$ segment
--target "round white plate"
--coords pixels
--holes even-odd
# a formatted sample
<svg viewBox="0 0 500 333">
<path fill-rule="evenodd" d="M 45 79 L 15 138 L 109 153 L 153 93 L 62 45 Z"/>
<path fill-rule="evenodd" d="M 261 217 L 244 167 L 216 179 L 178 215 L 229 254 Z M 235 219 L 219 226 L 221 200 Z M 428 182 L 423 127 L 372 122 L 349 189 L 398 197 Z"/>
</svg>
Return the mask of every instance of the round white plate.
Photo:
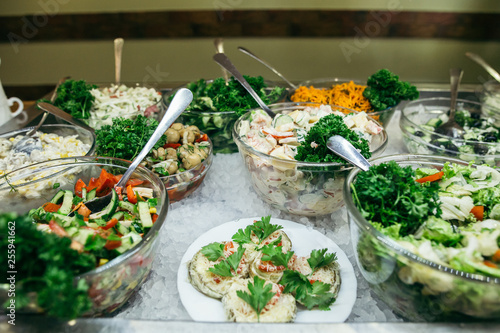
<svg viewBox="0 0 500 333">
<path fill-rule="evenodd" d="M 340 266 L 341 285 L 337 300 L 331 306 L 329 311 L 322 311 L 315 309 L 310 311 L 299 308 L 295 322 L 300 323 L 329 323 L 344 322 L 350 314 L 356 299 L 357 283 L 353 267 L 345 254 L 333 241 L 317 231 L 300 224 L 290 221 L 272 218 L 270 223 L 281 225 L 292 241 L 292 250 L 299 256 L 309 255 L 313 249 L 320 249 L 327 248 L 329 253 L 335 252 Z M 213 242 L 229 241 L 239 228 L 244 228 L 255 220 L 260 220 L 260 218 L 247 218 L 225 223 L 206 232 L 192 243 L 182 258 L 177 277 L 177 283 L 181 301 L 193 320 L 207 322 L 227 322 L 221 301 L 204 295 L 195 289 L 188 281 L 187 262 L 204 246 Z"/>
</svg>

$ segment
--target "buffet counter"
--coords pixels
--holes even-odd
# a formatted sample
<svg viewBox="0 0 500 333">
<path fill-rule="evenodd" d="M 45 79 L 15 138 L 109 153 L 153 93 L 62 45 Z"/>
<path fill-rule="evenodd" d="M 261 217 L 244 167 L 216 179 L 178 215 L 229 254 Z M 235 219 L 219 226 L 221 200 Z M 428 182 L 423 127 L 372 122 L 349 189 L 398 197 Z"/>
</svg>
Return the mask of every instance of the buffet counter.
<svg viewBox="0 0 500 333">
<path fill-rule="evenodd" d="M 393 313 L 391 309 L 375 296 L 362 276 L 358 268 L 350 239 L 350 235 L 345 207 L 327 217 L 311 218 L 291 215 L 270 207 L 260 200 L 251 185 L 241 157 L 238 153 L 215 155 L 211 169 L 200 188 L 191 196 L 179 202 L 171 204 L 165 226 L 160 234 L 160 242 L 151 274 L 136 294 L 110 318 L 82 318 L 68 322 L 56 321 L 40 316 L 26 316 L 18 315 L 15 327 L 7 324 L 6 317 L 2 317 L 0 331 L 5 332 L 17 331 L 28 332 L 153 332 L 161 331 L 204 332 L 251 332 L 255 331 L 270 332 L 285 330 L 292 332 L 322 332 L 326 331 L 347 332 L 394 332 L 398 331 L 411 332 L 453 332 L 458 330 L 470 332 L 500 331 L 500 325 L 496 323 L 415 323 L 407 322 Z M 196 239 L 211 229 L 224 223 L 244 218 L 259 218 L 268 215 L 276 218 L 295 222 L 317 231 L 337 244 L 346 255 L 353 266 L 357 281 L 356 300 L 351 313 L 345 323 L 328 323 L 328 312 L 324 312 L 326 323 L 260 324 L 247 324 L 194 322 L 182 302 L 179 291 L 178 274 L 181 264 L 181 259 L 188 248 Z M 399 125 L 400 109 L 399 107 L 386 128 L 389 139 L 387 148 L 383 155 L 408 153 L 403 143 Z M 426 89 L 420 88 L 422 97 L 447 95 L 446 89 L 438 87 L 430 87 Z M 37 122 L 38 116 L 33 108 L 29 117 L 29 126 Z M 475 93 L 473 88 L 461 92 L 461 97 L 470 97 Z M 7 126 L 14 124 L 7 124 L 0 131 L 5 131 Z"/>
</svg>

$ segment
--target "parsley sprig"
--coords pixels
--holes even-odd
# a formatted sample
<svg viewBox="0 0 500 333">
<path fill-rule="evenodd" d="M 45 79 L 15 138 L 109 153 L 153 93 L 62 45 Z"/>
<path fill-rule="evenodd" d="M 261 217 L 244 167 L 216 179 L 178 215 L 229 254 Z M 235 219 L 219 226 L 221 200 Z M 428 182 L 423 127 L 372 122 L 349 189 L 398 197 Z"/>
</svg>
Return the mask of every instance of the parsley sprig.
<svg viewBox="0 0 500 333">
<path fill-rule="evenodd" d="M 245 250 L 243 246 L 239 246 L 236 252 L 233 253 L 223 260 L 209 269 L 209 271 L 215 274 L 226 277 L 232 277 L 234 272 L 236 273 L 239 265 L 243 256 Z M 203 247 L 201 251 L 210 261 L 217 261 L 220 257 L 224 257 L 224 244 L 220 243 L 214 242 Z"/>
<path fill-rule="evenodd" d="M 354 201 L 361 213 L 368 221 L 381 223 L 384 228 L 397 224 L 401 225 L 399 236 L 405 236 L 414 233 L 429 216 L 440 217 L 441 213 L 440 203 L 438 194 L 440 185 L 436 182 L 421 184 L 415 181 L 415 172 L 410 166 L 404 167 L 399 166 L 396 162 L 392 161 L 373 166 L 366 172 L 360 173 L 357 177 L 356 182 L 351 185 Z"/>
<path fill-rule="evenodd" d="M 253 243 L 252 238 L 252 234 L 256 236 L 258 240 L 257 243 L 258 245 L 277 230 L 283 229 L 283 227 L 279 225 L 270 224 L 271 218 L 270 214 L 269 216 L 263 217 L 259 220 L 248 226 L 244 229 L 239 229 L 235 235 L 233 235 L 232 240 L 240 244 Z"/>
<path fill-rule="evenodd" d="M 312 270 L 310 274 L 305 275 L 297 271 L 289 270 L 285 270 L 282 278 L 279 283 L 285 287 L 284 292 L 287 293 L 294 293 L 296 299 L 306 306 L 310 310 L 316 306 L 321 310 L 328 310 L 330 305 L 334 303 L 336 299 L 335 295 L 329 291 L 331 287 L 330 284 L 319 281 L 311 281 L 310 279 L 317 270 L 330 264 L 337 260 L 335 253 L 327 253 L 327 249 L 323 249 L 319 250 L 313 250 L 310 255 L 310 258 L 307 260 Z"/>
<path fill-rule="evenodd" d="M 96 135 L 96 155 L 100 156 L 121 158 L 127 160 L 133 160 L 145 145 L 152 135 L 159 124 L 157 120 L 139 115 L 134 119 L 114 118 L 112 125 L 104 125 L 100 129 L 95 131 Z M 153 149 L 157 149 L 166 143 L 166 135 L 162 136 L 155 145 Z"/>
<path fill-rule="evenodd" d="M 275 294 L 272 290 L 272 284 L 265 284 L 265 280 L 254 275 L 253 285 L 250 281 L 248 284 L 249 294 L 245 291 L 240 290 L 236 291 L 237 296 L 239 297 L 249 304 L 255 311 L 257 315 L 258 320 L 260 323 L 260 315 L 262 311 Z"/>
<path fill-rule="evenodd" d="M 263 246 L 262 250 L 263 254 L 261 261 L 271 261 L 274 265 L 287 267 L 290 260 L 294 256 L 294 251 L 289 251 L 286 253 L 282 253 L 282 246 L 275 246 L 275 244 L 269 244 L 264 246 Z M 278 238 L 281 239 L 281 237 Z"/>
</svg>

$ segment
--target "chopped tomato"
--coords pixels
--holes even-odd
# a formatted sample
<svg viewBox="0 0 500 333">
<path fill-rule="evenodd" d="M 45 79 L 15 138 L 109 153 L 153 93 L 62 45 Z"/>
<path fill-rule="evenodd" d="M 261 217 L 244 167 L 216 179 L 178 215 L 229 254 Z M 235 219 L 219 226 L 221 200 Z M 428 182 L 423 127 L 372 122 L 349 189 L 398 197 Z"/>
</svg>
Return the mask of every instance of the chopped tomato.
<svg viewBox="0 0 500 333">
<path fill-rule="evenodd" d="M 179 143 L 167 143 L 162 147 L 166 149 L 167 148 L 171 148 L 176 149 L 180 147 L 182 145 Z"/>
<path fill-rule="evenodd" d="M 158 217 L 158 214 L 152 214 L 152 219 L 153 225 L 155 223 Z"/>
<path fill-rule="evenodd" d="M 53 220 L 52 219 L 49 223 L 49 227 L 54 233 L 55 234 L 59 236 L 64 237 L 68 236 L 68 234 L 63 227 L 61 227 L 58 223 Z"/>
<path fill-rule="evenodd" d="M 472 213 L 475 217 L 477 220 L 482 221 L 484 217 L 484 206 L 475 206 L 471 209 L 470 213 Z"/>
<path fill-rule="evenodd" d="M 196 139 L 196 142 L 208 141 L 208 137 L 206 133 L 201 136 L 199 137 L 201 138 Z"/>
<path fill-rule="evenodd" d="M 99 183 L 96 189 L 98 194 L 105 195 L 112 188 L 113 188 L 116 183 L 115 178 L 115 176 L 109 173 L 104 169 L 102 169 L 99 178 Z"/>
<path fill-rule="evenodd" d="M 77 213 L 84 217 L 88 217 L 91 213 L 90 209 L 89 208 L 84 205 L 86 204 L 80 203 L 80 207 L 78 208 Z"/>
<path fill-rule="evenodd" d="M 122 188 L 123 187 L 115 187 L 115 190 L 118 196 L 119 201 L 123 201 Z"/>
<path fill-rule="evenodd" d="M 497 267 L 499 266 L 494 263 L 490 261 L 486 260 L 483 262 L 484 264 L 485 265 L 492 268 L 499 268 Z"/>
<path fill-rule="evenodd" d="M 494 254 L 491 259 L 492 259 L 492 261 L 496 262 L 500 262 L 500 249 L 498 250 L 494 253 Z"/>
<path fill-rule="evenodd" d="M 118 220 L 116 218 L 112 218 L 111 220 L 107 222 L 105 226 L 101 227 L 102 229 L 107 230 L 114 227 L 118 222 Z"/>
<path fill-rule="evenodd" d="M 48 212 L 56 212 L 60 209 L 61 205 L 56 204 L 49 202 L 47 202 L 42 206 L 45 211 Z"/>
<path fill-rule="evenodd" d="M 83 188 L 86 188 L 86 184 L 85 183 L 82 179 L 78 179 L 78 180 L 75 185 L 75 195 L 79 196 L 77 197 L 82 197 L 82 192 Z"/>
<path fill-rule="evenodd" d="M 127 197 L 129 202 L 135 204 L 137 203 L 137 198 L 131 185 L 128 185 L 127 188 Z"/>
<path fill-rule="evenodd" d="M 108 250 L 112 250 L 117 248 L 121 246 L 122 242 L 121 240 L 107 240 L 105 245 L 104 247 Z"/>
<path fill-rule="evenodd" d="M 89 184 L 87 188 L 88 191 L 90 191 L 98 187 L 99 185 L 99 179 L 97 178 L 92 177 L 89 182 Z"/>
<path fill-rule="evenodd" d="M 133 187 L 138 186 L 144 183 L 144 180 L 136 179 L 129 179 L 126 184 L 127 186 L 130 185 Z"/>
</svg>

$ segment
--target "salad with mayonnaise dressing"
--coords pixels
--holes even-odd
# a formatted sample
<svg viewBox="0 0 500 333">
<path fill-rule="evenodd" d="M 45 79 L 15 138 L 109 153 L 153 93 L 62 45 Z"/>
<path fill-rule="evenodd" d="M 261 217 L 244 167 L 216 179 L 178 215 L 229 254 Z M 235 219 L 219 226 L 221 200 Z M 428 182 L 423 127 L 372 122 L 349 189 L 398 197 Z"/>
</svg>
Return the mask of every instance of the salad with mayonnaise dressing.
<svg viewBox="0 0 500 333">
<path fill-rule="evenodd" d="M 233 133 L 241 154 L 243 155 L 255 190 L 271 205 L 294 214 L 312 216 L 329 214 L 343 205 L 342 186 L 348 166 L 326 147 L 326 142 L 331 135 L 339 134 L 352 143 L 368 159 L 373 151 L 379 153 L 385 148 L 386 137 L 381 126 L 371 119 L 363 112 L 358 113 L 344 108 L 333 109 L 328 105 L 314 106 L 294 105 L 285 108 L 273 118 L 261 110 L 253 110 L 238 120 Z"/>
<path fill-rule="evenodd" d="M 403 167 L 393 161 L 373 166 L 366 172 L 359 173 L 351 186 L 353 202 L 364 218 L 377 230 L 397 244 L 386 246 L 388 241 L 381 242 L 365 230 L 357 242 L 358 261 L 365 276 L 389 303 L 400 309 L 400 313 L 415 320 L 441 318 L 457 314 L 485 318 L 498 318 L 500 311 L 500 174 L 497 169 L 484 165 L 475 166 L 446 163 L 442 168 L 419 168 Z M 408 256 L 396 254 L 389 249 L 398 247 L 408 252 Z M 402 294 L 409 295 L 404 303 L 395 302 Z M 394 266 L 390 259 L 398 262 Z"/>
<path fill-rule="evenodd" d="M 110 87 L 100 88 L 95 88 L 89 91 L 95 99 L 89 112 L 90 116 L 88 120 L 89 126 L 98 129 L 103 125 L 112 125 L 112 118 L 119 117 L 131 119 L 139 115 L 150 117 L 155 115 L 160 111 L 159 104 L 162 94 L 153 88 L 141 87 L 129 87 L 123 84 L 118 85 L 112 83 Z"/>
<path fill-rule="evenodd" d="M 80 140 L 77 135 L 62 136 L 55 133 L 46 133 L 38 132 L 33 136 L 39 139 L 28 149 L 17 144 L 26 137 L 23 135 L 18 135 L 14 137 L 0 137 L 0 177 L 14 170 L 39 162 L 67 157 L 79 156 L 83 156 L 87 154 L 91 148 L 91 144 L 85 143 Z"/>
</svg>

